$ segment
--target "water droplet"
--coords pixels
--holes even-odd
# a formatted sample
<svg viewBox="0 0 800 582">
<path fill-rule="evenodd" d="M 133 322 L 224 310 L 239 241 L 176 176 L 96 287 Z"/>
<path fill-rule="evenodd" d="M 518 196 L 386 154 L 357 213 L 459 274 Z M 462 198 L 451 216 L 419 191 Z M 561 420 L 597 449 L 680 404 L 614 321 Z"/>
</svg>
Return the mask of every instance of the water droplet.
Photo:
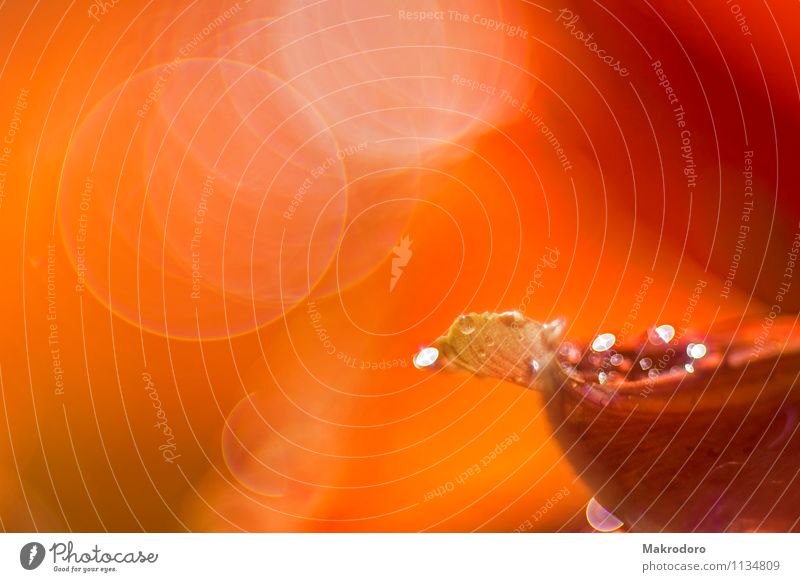
<svg viewBox="0 0 800 582">
<path fill-rule="evenodd" d="M 687 353 L 691 358 L 695 359 L 699 359 L 704 357 L 707 353 L 707 347 L 701 343 L 695 344 L 689 344 L 687 347 Z"/>
<path fill-rule="evenodd" d="M 413 361 L 414 366 L 419 369 L 433 365 L 437 360 L 439 356 L 439 350 L 434 347 L 426 347 L 414 356 Z"/>
<path fill-rule="evenodd" d="M 563 317 L 559 317 L 544 326 L 548 336 L 551 339 L 560 337 L 563 333 L 566 326 L 566 319 Z"/>
<path fill-rule="evenodd" d="M 684 367 L 687 373 L 694 373 L 695 370 L 693 365 L 691 363 L 687 363 Z"/>
<path fill-rule="evenodd" d="M 652 365 L 652 361 L 651 358 L 645 357 L 640 360 L 639 363 L 642 370 L 646 370 L 650 369 Z"/>
<path fill-rule="evenodd" d="M 658 369 L 654 368 L 649 370 L 648 375 L 649 378 L 654 379 L 658 377 L 660 373 Z"/>
<path fill-rule="evenodd" d="M 597 337 L 592 344 L 592 349 L 596 352 L 602 352 L 606 351 L 612 347 L 616 341 L 614 334 L 609 333 L 605 333 L 598 336 Z"/>
<path fill-rule="evenodd" d="M 508 311 L 500 314 L 500 317 L 503 322 L 510 325 L 517 323 L 522 323 L 524 320 L 524 316 L 518 311 Z"/>
<path fill-rule="evenodd" d="M 531 363 L 531 367 L 534 374 L 538 373 L 540 370 L 541 365 L 538 361 L 534 359 Z"/>
<path fill-rule="evenodd" d="M 615 531 L 620 528 L 624 523 L 620 520 L 596 501 L 593 497 L 589 502 L 586 509 L 586 517 L 588 524 L 597 531 L 606 533 Z"/>
<path fill-rule="evenodd" d="M 666 324 L 659 326 L 655 328 L 655 332 L 660 339 L 665 343 L 669 343 L 673 339 L 675 334 L 675 330 L 673 326 Z"/>
<path fill-rule="evenodd" d="M 570 363 L 575 364 L 580 360 L 581 355 L 580 351 L 571 343 L 567 342 L 560 347 L 560 352 Z"/>
<path fill-rule="evenodd" d="M 620 354 L 614 354 L 610 359 L 611 364 L 615 366 L 618 366 L 623 363 L 624 359 L 624 357 Z"/>
<path fill-rule="evenodd" d="M 459 318 L 459 330 L 465 335 L 469 335 L 475 331 L 475 325 L 473 320 L 469 315 L 464 315 Z"/>
<path fill-rule="evenodd" d="M 607 375 L 605 372 L 601 371 L 598 374 L 598 382 L 601 384 L 605 384 L 607 381 Z"/>
</svg>

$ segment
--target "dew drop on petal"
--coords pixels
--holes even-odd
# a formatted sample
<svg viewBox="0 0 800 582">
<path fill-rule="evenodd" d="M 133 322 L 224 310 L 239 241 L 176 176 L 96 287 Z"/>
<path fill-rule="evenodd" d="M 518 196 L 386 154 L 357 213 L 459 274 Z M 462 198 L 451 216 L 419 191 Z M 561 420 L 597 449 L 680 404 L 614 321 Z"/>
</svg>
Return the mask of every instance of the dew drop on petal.
<svg viewBox="0 0 800 582">
<path fill-rule="evenodd" d="M 566 319 L 563 317 L 559 317 L 551 322 L 545 325 L 545 327 L 551 336 L 558 337 L 562 335 L 566 326 Z"/>
<path fill-rule="evenodd" d="M 597 337 L 592 344 L 592 349 L 596 352 L 602 352 L 606 351 L 612 347 L 616 341 L 614 334 L 609 333 L 605 333 L 598 336 Z"/>
<path fill-rule="evenodd" d="M 639 363 L 642 370 L 647 370 L 651 368 L 652 366 L 652 362 L 651 358 L 645 357 L 640 360 Z"/>
<path fill-rule="evenodd" d="M 673 339 L 675 334 L 675 330 L 673 326 L 666 324 L 656 327 L 655 332 L 661 340 L 665 343 L 669 343 Z"/>
<path fill-rule="evenodd" d="M 573 364 L 577 363 L 580 359 L 580 352 L 572 343 L 566 342 L 561 346 L 560 351 L 561 355 L 565 356 L 568 361 Z"/>
<path fill-rule="evenodd" d="M 598 382 L 601 384 L 605 384 L 607 381 L 607 374 L 602 371 L 598 373 Z"/>
<path fill-rule="evenodd" d="M 694 373 L 694 368 L 693 364 L 689 363 L 686 363 L 684 367 L 687 373 Z"/>
<path fill-rule="evenodd" d="M 620 528 L 624 523 L 620 520 L 601 505 L 593 498 L 589 502 L 586 509 L 586 518 L 589 525 L 597 531 L 606 533 L 615 531 Z"/>
<path fill-rule="evenodd" d="M 459 329 L 463 334 L 468 335 L 475 331 L 475 325 L 471 317 L 467 315 L 464 315 L 459 318 Z"/>
<path fill-rule="evenodd" d="M 520 323 L 524 321 L 524 316 L 520 312 L 515 310 L 516 311 L 508 311 L 500 313 L 500 317 L 507 321 L 509 323 Z"/>
<path fill-rule="evenodd" d="M 531 363 L 531 367 L 534 374 L 538 373 L 540 371 L 541 365 L 538 361 L 534 359 Z"/>
<path fill-rule="evenodd" d="M 691 358 L 695 359 L 699 359 L 704 357 L 707 353 L 707 347 L 701 343 L 695 344 L 689 344 L 687 347 L 687 353 Z"/>
<path fill-rule="evenodd" d="M 618 366 L 623 363 L 624 359 L 624 357 L 620 354 L 614 354 L 610 359 L 611 364 L 615 366 Z"/>
<path fill-rule="evenodd" d="M 655 368 L 649 370 L 648 375 L 649 378 L 654 379 L 659 376 L 659 370 Z"/>
<path fill-rule="evenodd" d="M 414 356 L 413 361 L 414 366 L 419 369 L 431 366 L 437 361 L 439 354 L 439 350 L 434 347 L 426 347 Z"/>
</svg>

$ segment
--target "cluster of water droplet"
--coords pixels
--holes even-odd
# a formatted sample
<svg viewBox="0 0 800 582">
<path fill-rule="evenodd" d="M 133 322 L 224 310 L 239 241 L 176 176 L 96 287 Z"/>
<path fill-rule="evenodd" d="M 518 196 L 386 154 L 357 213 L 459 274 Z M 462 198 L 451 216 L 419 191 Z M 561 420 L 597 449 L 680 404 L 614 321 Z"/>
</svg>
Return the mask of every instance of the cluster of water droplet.
<svg viewBox="0 0 800 582">
<path fill-rule="evenodd" d="M 565 372 L 577 382 L 585 383 L 587 388 L 604 386 L 602 397 L 603 402 L 613 396 L 614 388 L 623 382 L 639 380 L 643 378 L 655 379 L 664 374 L 694 374 L 697 360 L 707 357 L 708 349 L 704 343 L 695 342 L 686 344 L 684 357 L 673 325 L 661 324 L 651 328 L 645 335 L 643 344 L 637 350 L 622 348 L 618 351 L 614 349 L 617 339 L 615 335 L 607 332 L 598 334 L 584 353 L 573 342 L 563 342 L 558 349 L 557 358 Z M 427 368 L 436 364 L 441 354 L 436 347 L 424 347 L 412 358 L 416 368 Z M 473 315 L 463 315 L 456 321 L 456 329 L 462 334 L 468 336 L 476 333 L 477 326 Z M 491 333 L 482 338 L 477 338 L 479 350 L 477 356 L 486 359 L 495 342 Z M 519 312 L 506 312 L 499 315 L 502 321 L 512 326 L 525 319 Z M 563 319 L 558 319 L 542 328 L 558 337 L 563 330 L 565 323 Z M 533 358 L 530 363 L 531 377 L 536 376 L 546 364 Z M 519 340 L 524 341 L 522 330 L 518 330 Z M 665 347 L 663 353 L 658 353 L 659 347 Z M 518 377 L 517 382 L 522 383 L 524 379 Z"/>
<path fill-rule="evenodd" d="M 616 336 L 611 333 L 602 333 L 596 337 L 592 343 L 591 348 L 592 353 L 588 356 L 592 366 L 599 366 L 596 373 L 597 381 L 599 384 L 604 385 L 610 381 L 615 382 L 622 378 L 620 371 L 625 371 L 630 367 L 624 356 L 612 349 L 616 342 Z"/>
<path fill-rule="evenodd" d="M 613 333 L 600 333 L 595 337 L 586 353 L 582 353 L 572 342 L 564 342 L 559 349 L 559 361 L 566 372 L 571 375 L 578 374 L 583 380 L 602 385 L 614 385 L 627 380 L 636 380 L 645 376 L 654 379 L 666 372 L 672 374 L 685 373 L 690 374 L 695 372 L 696 362 L 707 355 L 708 349 L 704 343 L 688 343 L 685 348 L 685 358 L 681 354 L 682 350 L 677 350 L 676 332 L 674 326 L 667 324 L 653 326 L 645 336 L 645 342 L 638 351 L 628 350 L 626 355 L 613 349 L 618 339 Z M 663 346 L 667 349 L 661 354 L 654 353 L 654 346 Z"/>
</svg>

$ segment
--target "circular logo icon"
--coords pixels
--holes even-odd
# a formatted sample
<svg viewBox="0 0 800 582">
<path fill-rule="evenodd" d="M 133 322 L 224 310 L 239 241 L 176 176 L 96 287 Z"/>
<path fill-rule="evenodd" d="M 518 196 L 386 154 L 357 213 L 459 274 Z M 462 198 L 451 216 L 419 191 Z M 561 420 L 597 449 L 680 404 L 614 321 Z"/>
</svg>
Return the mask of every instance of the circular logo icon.
<svg viewBox="0 0 800 582">
<path fill-rule="evenodd" d="M 23 568 L 27 570 L 32 570 L 41 565 L 45 557 L 45 549 L 43 545 L 37 542 L 30 542 L 23 546 L 20 552 L 20 562 Z"/>
</svg>

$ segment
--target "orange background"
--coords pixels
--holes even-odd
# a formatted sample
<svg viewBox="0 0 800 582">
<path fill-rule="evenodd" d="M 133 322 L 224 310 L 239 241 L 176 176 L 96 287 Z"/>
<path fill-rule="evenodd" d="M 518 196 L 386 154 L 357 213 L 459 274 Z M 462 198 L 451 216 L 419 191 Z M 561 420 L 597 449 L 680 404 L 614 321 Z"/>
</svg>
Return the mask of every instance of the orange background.
<svg viewBox="0 0 800 582">
<path fill-rule="evenodd" d="M 562 5 L 513 2 L 409 3 L 408 10 L 457 10 L 470 16 L 468 22 L 403 20 L 393 2 L 252 2 L 118 3 L 93 20 L 83 4 L 6 2 L 1 9 L 4 25 L 0 133 L 11 127 L 20 89 L 30 91 L 13 139 L 0 211 L 2 284 L 0 479 L 0 517 L 5 530 L 212 531 L 582 531 L 582 510 L 592 494 L 576 478 L 550 433 L 538 393 L 490 380 L 414 369 L 410 358 L 464 312 L 516 310 L 529 297 L 526 314 L 542 321 L 566 315 L 569 338 L 620 330 L 644 277 L 653 277 L 634 329 L 681 318 L 697 280 L 709 281 L 691 323 L 698 328 L 723 317 L 761 312 L 772 303 L 798 223 L 798 7 L 790 3 L 739 1 L 753 36 L 745 36 L 722 2 L 564 3 L 601 47 L 624 63 L 631 75 L 621 78 L 556 20 Z M 219 172 L 203 233 L 203 301 L 193 304 L 188 244 L 204 177 Z M 744 150 L 753 150 L 754 211 L 731 297 L 720 297 L 742 222 Z M 698 186 L 687 188 L 679 129 L 650 63 L 660 60 L 687 115 Z M 302 181 L 329 153 L 364 142 L 369 145 L 324 173 L 289 224 L 281 215 Z M 95 177 L 87 219 L 87 290 L 75 291 L 81 192 L 89 173 Z M 48 316 L 48 244 L 55 244 L 55 308 L 63 394 L 56 393 Z M 180 457 L 168 463 L 158 448 L 166 441 L 141 374 L 150 374 Z M 182 56 L 145 118 L 135 116 L 163 65 Z M 519 109 L 524 102 L 543 119 L 570 160 L 566 171 L 540 128 Z M 407 234 L 413 255 L 390 293 L 393 249 Z M 520 439 L 462 484 L 455 480 L 513 433 Z M 559 249 L 559 260 L 540 274 L 542 286 L 525 295 L 546 246 Z M 475 14 L 521 27 L 528 38 L 505 35 L 471 20 Z M 453 74 L 507 91 L 518 104 L 454 83 Z M 349 360 L 404 363 L 391 369 L 352 369 Z M 308 296 L 331 343 L 320 340 L 309 314 Z M 564 487 L 569 493 L 536 521 L 532 517 Z M 241 72 L 249 85 L 228 91 L 225 84 Z M 800 299 L 793 288 L 783 310 L 796 312 Z M 227 9 L 234 12 L 206 35 L 202 31 Z M 252 97 L 275 90 L 274 100 L 260 106 Z M 309 234 L 320 214 L 331 223 Z M 424 500 L 449 482 L 453 491 Z M 232 96 L 221 111 L 211 98 Z M 187 58 L 179 50 L 199 37 Z M 237 125 L 251 112 L 247 134 Z M 302 116 L 280 125 L 302 106 Z"/>
</svg>

